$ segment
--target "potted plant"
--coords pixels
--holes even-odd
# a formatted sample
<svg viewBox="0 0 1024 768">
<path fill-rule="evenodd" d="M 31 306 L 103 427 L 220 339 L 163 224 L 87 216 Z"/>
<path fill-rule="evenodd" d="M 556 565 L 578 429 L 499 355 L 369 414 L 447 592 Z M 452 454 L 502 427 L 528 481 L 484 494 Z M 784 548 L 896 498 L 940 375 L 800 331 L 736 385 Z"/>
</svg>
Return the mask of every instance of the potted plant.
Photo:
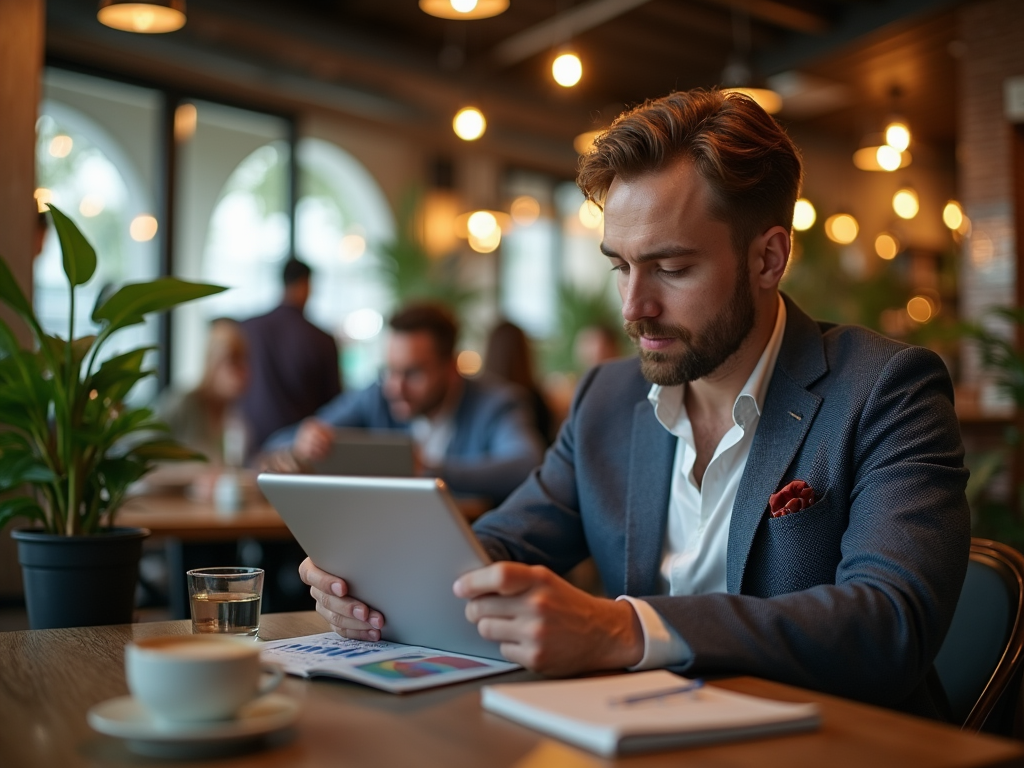
<svg viewBox="0 0 1024 768">
<path fill-rule="evenodd" d="M 97 334 L 75 338 L 76 290 L 96 272 L 96 253 L 71 219 L 51 205 L 50 212 L 59 238 L 64 270 L 70 284 L 70 318 L 66 339 L 45 332 L 5 261 L 0 256 L 0 300 L 24 320 L 34 336 L 34 348 L 21 348 L 8 325 L 0 319 L 0 528 L 18 517 L 35 525 L 14 531 L 23 572 L 31 628 L 131 622 L 142 539 L 149 531 L 114 527 L 114 519 L 129 486 L 161 462 L 204 458 L 172 440 L 151 409 L 128 406 L 124 400 L 134 385 L 154 372 L 143 367 L 148 347 L 127 351 L 100 362 L 100 351 L 115 332 L 143 322 L 147 314 L 166 311 L 183 302 L 220 292 L 223 287 L 191 283 L 168 277 L 123 286 L 95 309 L 91 319 L 100 326 Z"/>
</svg>

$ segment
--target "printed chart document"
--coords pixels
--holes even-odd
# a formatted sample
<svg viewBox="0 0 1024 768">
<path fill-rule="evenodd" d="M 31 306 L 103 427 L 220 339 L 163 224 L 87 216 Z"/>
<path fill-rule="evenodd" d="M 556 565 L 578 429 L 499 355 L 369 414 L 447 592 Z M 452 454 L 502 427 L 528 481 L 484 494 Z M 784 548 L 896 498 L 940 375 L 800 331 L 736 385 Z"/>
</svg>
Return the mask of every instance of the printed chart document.
<svg viewBox="0 0 1024 768">
<path fill-rule="evenodd" d="M 320 634 L 269 642 L 264 645 L 261 655 L 263 660 L 280 664 L 287 673 L 303 677 L 329 676 L 351 680 L 394 693 L 404 693 L 502 673 L 520 668 L 516 664 L 461 654 L 383 641 L 375 642 L 350 640 L 328 632 Z"/>
<path fill-rule="evenodd" d="M 772 701 L 706 686 L 663 670 L 577 680 L 532 682 L 491 685 L 482 688 L 482 704 L 485 709 L 600 755 L 609 756 L 811 730 L 820 724 L 820 714 L 817 704 L 797 704 Z"/>
</svg>

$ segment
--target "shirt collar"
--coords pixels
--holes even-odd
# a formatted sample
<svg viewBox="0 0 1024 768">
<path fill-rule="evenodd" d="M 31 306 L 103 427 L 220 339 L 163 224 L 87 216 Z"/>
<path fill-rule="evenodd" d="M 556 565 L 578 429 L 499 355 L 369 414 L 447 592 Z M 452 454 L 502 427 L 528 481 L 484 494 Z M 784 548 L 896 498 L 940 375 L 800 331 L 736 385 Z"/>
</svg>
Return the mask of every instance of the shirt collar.
<svg viewBox="0 0 1024 768">
<path fill-rule="evenodd" d="M 734 422 L 743 429 L 761 415 L 775 365 L 782 343 L 787 317 L 785 304 L 780 294 L 778 298 L 778 307 L 775 324 L 771 335 L 755 367 L 734 402 L 733 411 Z M 657 419 L 667 430 L 675 434 L 681 418 L 686 417 L 683 399 L 685 385 L 664 386 L 653 384 L 647 398 L 654 408 Z"/>
</svg>

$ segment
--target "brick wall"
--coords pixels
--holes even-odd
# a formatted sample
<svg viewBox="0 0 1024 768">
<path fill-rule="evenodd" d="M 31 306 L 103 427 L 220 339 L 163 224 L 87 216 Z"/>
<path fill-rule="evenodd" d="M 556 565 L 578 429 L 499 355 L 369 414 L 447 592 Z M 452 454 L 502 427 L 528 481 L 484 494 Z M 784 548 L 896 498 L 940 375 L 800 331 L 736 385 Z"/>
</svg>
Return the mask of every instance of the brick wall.
<svg viewBox="0 0 1024 768">
<path fill-rule="evenodd" d="M 973 226 L 970 236 L 965 240 L 960 273 L 960 312 L 964 318 L 978 318 L 991 305 L 1012 305 L 1016 298 L 1017 258 L 1015 245 L 1013 180 L 1013 128 L 1004 115 L 1003 89 L 1006 78 L 1024 75 L 1024 3 L 1019 0 L 973 0 L 960 6 L 958 20 L 962 54 L 960 62 L 958 89 L 958 154 L 959 195 Z M 990 401 L 973 355 L 965 349 L 964 379 L 982 385 L 982 403 Z"/>
</svg>

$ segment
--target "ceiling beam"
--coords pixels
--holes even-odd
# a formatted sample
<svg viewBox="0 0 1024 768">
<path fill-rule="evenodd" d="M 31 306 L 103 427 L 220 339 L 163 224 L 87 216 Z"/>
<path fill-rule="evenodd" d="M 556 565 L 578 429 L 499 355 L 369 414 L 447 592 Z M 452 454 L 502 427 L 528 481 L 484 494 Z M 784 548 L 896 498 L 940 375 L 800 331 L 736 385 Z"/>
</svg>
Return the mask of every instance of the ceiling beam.
<svg viewBox="0 0 1024 768">
<path fill-rule="evenodd" d="M 777 0 L 709 0 L 717 4 L 744 11 L 752 17 L 787 30 L 809 34 L 821 34 L 827 31 L 831 25 L 830 21 L 824 16 L 797 8 Z"/>
<path fill-rule="evenodd" d="M 566 11 L 559 13 L 545 21 L 528 28 L 510 37 L 496 47 L 492 57 L 499 66 L 510 66 L 551 48 L 567 43 L 572 36 L 589 30 L 645 4 L 650 0 L 589 0 Z"/>
</svg>

